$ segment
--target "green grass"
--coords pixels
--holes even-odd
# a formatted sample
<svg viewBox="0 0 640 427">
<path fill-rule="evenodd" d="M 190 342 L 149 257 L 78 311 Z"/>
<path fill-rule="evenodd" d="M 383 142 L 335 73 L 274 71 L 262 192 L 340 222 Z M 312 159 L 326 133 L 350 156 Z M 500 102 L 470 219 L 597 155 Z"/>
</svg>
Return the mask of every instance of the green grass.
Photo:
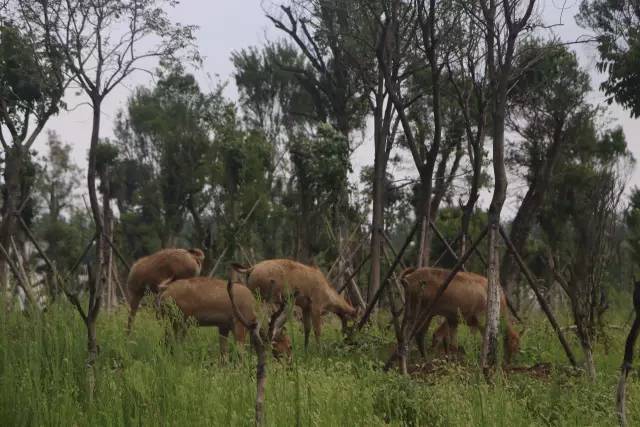
<svg viewBox="0 0 640 427">
<path fill-rule="evenodd" d="M 600 345 L 597 349 L 598 378 L 595 383 L 570 369 L 551 330 L 543 320 L 532 321 L 523 340 L 523 350 L 516 360 L 517 365 L 529 365 L 540 362 L 552 363 L 552 372 L 548 377 L 535 378 L 527 374 L 497 374 L 495 384 L 487 386 L 477 367 L 479 339 L 462 328 L 461 341 L 468 353 L 465 363 L 443 363 L 435 372 L 403 377 L 395 371 L 384 374 L 381 369 L 392 342 L 392 335 L 382 321 L 359 338 L 356 346 L 343 344 L 335 321 L 325 328 L 320 349 L 313 342 L 308 353 L 303 352 L 299 322 L 289 327 L 294 343 L 294 358 L 290 364 L 269 359 L 267 374 L 266 415 L 268 425 L 370 426 L 376 425 L 483 426 L 543 426 L 548 425 L 615 426 L 614 392 L 624 339 L 624 331 L 611 329 L 611 351 L 606 355 Z M 96 367 L 96 389 L 92 401 L 87 392 L 85 329 L 78 316 L 68 304 L 61 302 L 52 306 L 44 313 L 0 312 L 0 426 L 46 426 L 177 425 L 191 426 L 218 425 L 249 425 L 253 424 L 255 389 L 255 356 L 246 348 L 231 347 L 230 362 L 222 363 L 218 356 L 217 332 L 210 328 L 191 328 L 184 342 L 165 344 L 165 327 L 147 308 L 140 313 L 131 337 L 125 336 L 126 311 L 124 307 L 112 314 L 102 313 L 98 327 L 100 352 Z M 635 372 L 629 379 L 629 425 L 640 423 L 640 384 Z M 571 339 L 577 355 L 581 356 L 576 341 Z M 412 363 L 420 362 L 418 355 L 412 354 Z"/>
</svg>

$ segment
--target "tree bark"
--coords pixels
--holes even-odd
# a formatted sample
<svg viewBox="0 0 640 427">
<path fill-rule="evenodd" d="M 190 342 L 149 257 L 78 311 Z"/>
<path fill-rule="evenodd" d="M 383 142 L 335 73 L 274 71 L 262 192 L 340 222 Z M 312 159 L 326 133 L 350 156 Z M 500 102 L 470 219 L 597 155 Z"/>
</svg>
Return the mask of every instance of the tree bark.
<svg viewBox="0 0 640 427">
<path fill-rule="evenodd" d="M 486 376 L 489 378 L 491 374 L 491 370 L 497 365 L 497 357 L 500 307 L 499 258 L 497 243 L 498 237 L 498 229 L 496 224 L 492 222 L 489 227 L 489 258 L 487 276 L 488 280 L 487 297 L 487 310 L 483 344 L 481 356 L 481 365 Z"/>
<path fill-rule="evenodd" d="M 419 250 L 417 264 L 417 268 L 425 267 L 429 265 L 430 253 L 431 231 L 429 225 L 429 221 L 431 217 L 431 201 L 433 190 L 432 182 L 433 170 L 433 166 L 429 160 L 428 160 L 424 176 L 421 180 L 423 189 L 422 194 L 423 199 L 421 200 L 418 212 L 418 217 L 422 218 L 419 245 Z"/>
<path fill-rule="evenodd" d="M 506 197 L 507 182 L 504 155 L 504 146 L 506 101 L 512 60 L 515 47 L 515 39 L 509 36 L 504 59 L 502 63 L 495 55 L 500 53 L 495 49 L 496 38 L 496 5 L 495 0 L 490 0 L 490 7 L 485 13 L 489 30 L 487 36 L 487 62 L 491 85 L 494 89 L 492 108 L 493 161 L 494 181 L 494 191 L 489 210 L 489 236 L 488 285 L 487 312 L 483 346 L 481 357 L 481 365 L 488 379 L 491 374 L 491 370 L 496 366 L 497 360 L 498 326 L 500 309 L 499 286 L 500 288 L 498 237 L 501 213 Z M 510 14 L 511 10 L 504 13 Z"/>
<path fill-rule="evenodd" d="M 113 296 L 114 292 L 111 274 L 112 272 L 111 263 L 112 265 L 113 251 L 108 240 L 113 241 L 113 215 L 110 203 L 110 193 L 111 191 L 108 177 L 109 173 L 109 167 L 105 166 L 104 176 L 101 176 L 102 204 L 103 234 L 105 239 L 101 239 L 103 257 L 101 271 L 101 287 L 106 304 L 106 309 L 110 311 L 113 307 Z"/>
<path fill-rule="evenodd" d="M 21 146 L 13 146 L 6 152 L 4 176 L 5 188 L 3 192 L 2 219 L 0 226 L 0 243 L 5 248 L 10 248 L 11 238 L 16 233 L 16 219 L 15 214 L 21 199 L 21 184 L 20 186 L 22 164 L 23 163 Z M 0 253 L 0 282 L 5 289 L 8 285 L 5 281 L 8 276 L 8 261 Z"/>
<path fill-rule="evenodd" d="M 377 104 L 374 113 L 374 143 L 375 147 L 374 164 L 373 197 L 372 216 L 371 245 L 370 278 L 367 299 L 369 304 L 380 287 L 381 271 L 382 246 L 383 242 L 382 234 L 384 230 L 384 214 L 386 169 L 389 155 L 389 150 L 387 150 L 387 139 L 389 135 L 390 109 L 391 103 L 388 104 L 384 115 L 382 108 L 383 101 L 382 85 L 379 85 L 376 100 Z"/>
<path fill-rule="evenodd" d="M 89 154 L 87 178 L 90 205 L 98 239 L 96 246 L 95 271 L 92 279 L 90 279 L 89 288 L 89 308 L 87 312 L 87 319 L 86 323 L 88 336 L 87 349 L 88 347 L 88 356 L 87 363 L 88 367 L 92 368 L 95 362 L 98 352 L 96 330 L 96 321 L 100 310 L 102 295 L 101 288 L 103 256 L 103 251 L 107 243 L 103 231 L 103 223 L 97 196 L 97 192 L 95 183 L 96 179 L 96 151 L 99 139 L 101 107 L 101 103 L 102 99 L 97 95 L 92 97 L 93 111 L 93 118 Z"/>
<path fill-rule="evenodd" d="M 635 314 L 635 318 L 626 340 L 625 349 L 621 371 L 616 393 L 616 406 L 620 425 L 624 427 L 627 425 L 625 405 L 626 395 L 625 397 L 626 381 L 627 377 L 632 367 L 634 347 L 640 330 L 640 282 L 636 282 L 633 295 L 633 302 Z"/>
</svg>

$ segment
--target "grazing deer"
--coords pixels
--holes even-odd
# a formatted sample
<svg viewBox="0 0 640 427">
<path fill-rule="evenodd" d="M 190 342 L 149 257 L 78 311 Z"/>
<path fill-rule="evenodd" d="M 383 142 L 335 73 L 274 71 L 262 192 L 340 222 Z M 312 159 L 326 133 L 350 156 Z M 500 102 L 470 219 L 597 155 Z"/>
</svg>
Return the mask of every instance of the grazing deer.
<svg viewBox="0 0 640 427">
<path fill-rule="evenodd" d="M 169 301 L 174 301 L 185 318 L 193 318 L 199 326 L 211 326 L 219 328 L 221 354 L 224 355 L 227 351 L 227 341 L 229 333 L 233 333 L 236 342 L 244 343 L 249 324 L 249 329 L 254 327 L 259 328 L 256 311 L 256 301 L 250 290 L 244 285 L 237 283 L 231 285 L 235 304 L 239 315 L 235 313 L 227 288 L 227 282 L 221 279 L 202 277 L 194 277 L 192 278 L 179 280 L 169 283 L 164 283 L 159 286 L 161 292 L 159 296 L 161 307 Z M 274 354 L 291 354 L 291 345 L 289 339 L 283 331 L 277 335 L 272 343 Z M 179 330 L 181 319 L 174 319 L 174 329 Z"/>
<path fill-rule="evenodd" d="M 430 322 L 434 316 L 441 316 L 445 317 L 445 323 L 440 326 L 434 335 L 432 344 L 436 345 L 441 341 L 445 346 L 445 350 L 457 351 L 457 327 L 461 318 L 468 326 L 482 332 L 480 319 L 484 317 L 487 306 L 487 279 L 481 275 L 459 271 L 434 306 L 430 317 L 423 328 L 417 331 L 416 338 L 419 350 L 424 357 L 425 353 L 424 340 Z M 451 271 L 439 268 L 421 268 L 419 269 L 408 269 L 401 273 L 401 279 L 407 290 L 407 298 L 418 296 L 420 300 L 412 302 L 424 310 L 429 307 L 440 287 L 444 282 Z M 519 349 L 519 335 L 515 330 L 508 316 L 505 296 L 500 288 L 501 298 L 501 313 L 505 322 L 505 357 L 508 365 L 512 357 Z"/>
<path fill-rule="evenodd" d="M 247 283 L 248 288 L 258 293 L 264 300 L 272 303 L 281 304 L 289 298 L 295 296 L 295 304 L 301 308 L 305 337 L 305 348 L 308 347 L 310 330 L 313 325 L 316 342 L 319 343 L 321 331 L 321 316 L 327 312 L 332 312 L 339 316 L 344 328 L 348 319 L 352 319 L 356 317 L 357 312 L 329 283 L 322 272 L 318 269 L 287 259 L 264 260 L 250 268 L 237 264 L 231 264 L 237 272 L 248 274 Z"/>
</svg>

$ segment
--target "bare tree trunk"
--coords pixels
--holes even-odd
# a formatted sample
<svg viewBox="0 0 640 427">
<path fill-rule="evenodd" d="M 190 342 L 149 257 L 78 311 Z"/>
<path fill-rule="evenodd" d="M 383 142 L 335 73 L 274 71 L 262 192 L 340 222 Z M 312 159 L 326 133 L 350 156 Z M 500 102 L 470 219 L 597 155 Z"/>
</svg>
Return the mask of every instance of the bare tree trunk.
<svg viewBox="0 0 640 427">
<path fill-rule="evenodd" d="M 16 146 L 5 152 L 5 164 L 4 175 L 5 187 L 2 195 L 3 199 L 2 210 L 2 222 L 0 225 L 0 243 L 5 248 L 10 248 L 11 237 L 15 234 L 16 228 L 16 219 L 15 214 L 21 199 L 21 189 L 20 182 L 22 163 L 22 159 L 21 146 Z M 0 278 L 2 284 L 7 288 L 9 275 L 7 267 L 9 262 L 0 254 Z"/>
<path fill-rule="evenodd" d="M 260 336 L 260 325 L 256 322 L 250 325 L 242 315 L 238 309 L 234 298 L 232 288 L 234 286 L 230 277 L 227 284 L 227 291 L 235 318 L 251 333 L 251 342 L 256 352 L 258 359 L 256 369 L 256 382 L 255 419 L 255 425 L 260 426 L 265 425 L 264 403 L 265 397 L 266 369 L 266 364 L 265 347 Z M 268 338 L 272 339 L 276 332 L 274 322 L 269 325 L 269 331 Z M 285 304 L 283 303 L 278 311 L 280 312 L 284 311 Z"/>
<path fill-rule="evenodd" d="M 576 333 L 579 339 L 585 358 L 584 363 L 584 367 L 590 379 L 595 382 L 596 376 L 595 364 L 593 357 L 593 351 L 594 321 L 592 313 L 594 303 L 592 291 L 582 292 L 587 286 L 588 280 L 583 274 L 589 268 L 582 263 L 579 263 L 576 269 L 580 269 L 580 273 L 573 275 L 569 288 L 573 290 L 573 294 L 571 297 L 574 320 L 576 324 Z"/>
<path fill-rule="evenodd" d="M 500 307 L 500 292 L 498 236 L 501 212 L 506 196 L 507 182 L 504 155 L 504 140 L 506 103 L 508 80 L 509 75 L 508 68 L 504 65 L 499 76 L 496 76 L 493 52 L 489 52 L 489 70 L 493 69 L 492 78 L 494 86 L 498 89 L 494 99 L 492 115 L 493 119 L 493 153 L 494 191 L 489 211 L 489 236 L 488 285 L 487 312 L 483 346 L 481 357 L 481 365 L 488 379 L 491 374 L 491 370 L 497 365 L 498 334 Z"/>
<path fill-rule="evenodd" d="M 344 258 L 342 254 L 344 253 L 345 247 L 349 245 L 350 241 L 345 241 L 345 235 L 344 224 L 340 217 L 340 213 L 339 204 L 336 204 L 333 210 L 333 220 L 336 231 L 334 238 L 336 245 L 336 250 L 338 255 L 337 266 L 339 274 L 337 275 L 333 284 L 336 289 L 343 289 L 344 285 L 344 276 L 343 272 L 349 267 L 349 260 Z"/>
<path fill-rule="evenodd" d="M 381 67 L 378 71 L 378 82 L 376 90 L 376 103 L 374 107 L 374 147 L 375 145 L 373 187 L 371 245 L 370 253 L 371 255 L 369 285 L 367 300 L 370 303 L 380 287 L 382 250 L 384 226 L 385 185 L 387 165 L 397 124 L 391 129 L 391 124 L 393 112 L 393 104 L 387 99 L 386 105 L 383 109 L 386 97 L 384 93 L 384 77 Z"/>
<path fill-rule="evenodd" d="M 489 256 L 487 276 L 488 280 L 487 297 L 487 310 L 483 344 L 481 356 L 481 365 L 487 377 L 490 377 L 490 371 L 497 363 L 498 338 L 499 326 L 500 304 L 499 263 L 499 257 L 497 244 L 498 236 L 498 229 L 494 222 L 489 229 Z"/>
<path fill-rule="evenodd" d="M 423 195 L 424 199 L 421 203 L 422 207 L 419 211 L 422 210 L 422 215 L 418 216 L 422 218 L 421 225 L 420 244 L 419 248 L 418 261 L 416 267 L 419 268 L 424 267 L 429 265 L 430 254 L 431 250 L 431 231 L 429 225 L 429 220 L 431 217 L 431 208 L 432 186 L 431 178 L 433 174 L 433 168 L 427 167 L 427 171 L 425 175 L 429 179 L 422 179 Z"/>
<path fill-rule="evenodd" d="M 627 425 L 625 405 L 626 398 L 625 394 L 626 384 L 626 380 L 632 367 L 634 347 L 640 330 L 640 282 L 636 282 L 633 295 L 633 302 L 635 314 L 635 318 L 626 340 L 625 347 L 625 351 L 619 380 L 616 393 L 616 404 L 620 425 L 624 427 Z"/>
<path fill-rule="evenodd" d="M 380 147 L 380 135 L 376 134 L 375 138 L 376 142 L 374 166 L 373 199 L 371 242 L 371 256 L 370 261 L 371 265 L 369 286 L 367 299 L 370 304 L 373 297 L 377 292 L 380 287 L 382 234 L 384 223 L 384 192 L 385 170 L 384 147 Z M 378 134 L 382 130 L 377 130 Z"/>
<path fill-rule="evenodd" d="M 499 288 L 500 284 L 499 271 L 499 254 L 497 246 L 501 212 L 506 198 L 507 181 L 504 156 L 505 124 L 507 97 L 511 75 L 516 42 L 519 34 L 526 26 L 535 4 L 535 0 L 528 0 L 525 12 L 520 19 L 515 19 L 513 15 L 517 9 L 517 5 L 488 0 L 481 4 L 486 29 L 485 38 L 487 51 L 486 56 L 487 70 L 492 91 L 491 111 L 492 125 L 493 150 L 494 191 L 489 210 L 490 246 L 489 250 L 487 315 L 481 364 L 488 380 L 491 372 L 497 361 L 497 337 L 500 308 Z M 501 5 L 501 11 L 504 16 L 504 24 L 497 22 L 498 3 Z"/>
<path fill-rule="evenodd" d="M 106 179 L 101 183 L 103 190 L 103 203 L 102 207 L 103 215 L 103 223 L 104 227 L 103 231 L 104 239 L 101 239 L 102 249 L 103 255 L 101 271 L 101 288 L 106 301 L 106 309 L 110 311 L 113 307 L 112 292 L 113 294 L 111 275 L 112 271 L 111 267 L 113 255 L 113 251 L 107 239 L 113 241 L 112 224 L 113 224 L 112 213 L 109 197 L 110 190 L 108 181 Z"/>
<path fill-rule="evenodd" d="M 98 239 L 96 246 L 95 271 L 93 277 L 89 284 L 89 306 L 86 323 L 88 338 L 88 354 L 87 365 L 89 369 L 90 379 L 93 375 L 92 369 L 95 363 L 98 351 L 96 331 L 96 321 L 100 310 L 102 295 L 101 289 L 103 256 L 103 251 L 107 243 L 103 231 L 103 223 L 97 196 L 96 185 L 96 151 L 99 139 L 101 107 L 101 98 L 97 95 L 92 98 L 93 104 L 93 118 L 87 177 L 90 205 Z M 93 393 L 93 385 L 90 381 L 90 393 Z"/>
<path fill-rule="evenodd" d="M 596 373 L 595 362 L 594 362 L 592 346 L 590 342 L 583 342 L 581 339 L 581 343 L 585 357 L 585 369 L 586 369 L 590 379 L 594 382 L 596 379 Z"/>
</svg>

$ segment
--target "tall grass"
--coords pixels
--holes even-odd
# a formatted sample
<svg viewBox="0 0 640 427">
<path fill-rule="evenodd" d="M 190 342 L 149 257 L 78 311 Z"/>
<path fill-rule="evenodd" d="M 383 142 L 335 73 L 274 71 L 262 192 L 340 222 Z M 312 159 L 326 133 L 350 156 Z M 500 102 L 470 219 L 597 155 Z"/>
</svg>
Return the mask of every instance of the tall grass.
<svg viewBox="0 0 640 427">
<path fill-rule="evenodd" d="M 130 337 L 125 336 L 126 309 L 102 315 L 98 324 L 100 352 L 96 367 L 96 387 L 93 399 L 87 393 L 85 330 L 77 315 L 67 303 L 52 304 L 45 313 L 0 312 L 0 426 L 215 425 L 252 425 L 255 391 L 255 357 L 248 348 L 231 347 L 229 362 L 219 361 L 217 331 L 210 328 L 191 328 L 184 342 L 165 340 L 165 327 L 149 310 L 142 310 Z M 606 355 L 600 346 L 596 355 L 599 374 L 595 383 L 568 368 L 561 349 L 549 327 L 540 319 L 532 324 L 523 340 L 523 350 L 516 360 L 518 364 L 527 365 L 538 362 L 552 362 L 552 374 L 544 379 L 524 374 L 498 374 L 494 385 L 487 385 L 476 366 L 479 337 L 462 331 L 461 342 L 467 350 L 467 361 L 463 363 L 445 363 L 436 372 L 404 377 L 395 372 L 385 373 L 380 369 L 392 341 L 392 333 L 381 323 L 359 338 L 356 345 L 344 345 L 336 326 L 325 327 L 320 348 L 313 343 L 305 354 L 299 325 L 294 322 L 288 329 L 293 335 L 295 357 L 290 363 L 269 360 L 266 396 L 266 416 L 268 425 L 369 426 L 378 425 L 480 426 L 595 425 L 607 426 L 616 424 L 613 396 L 624 338 L 621 330 L 612 335 L 611 351 Z M 629 397 L 640 401 L 640 387 L 635 374 L 629 384 Z M 628 404 L 630 424 L 640 423 L 640 405 Z"/>
</svg>

